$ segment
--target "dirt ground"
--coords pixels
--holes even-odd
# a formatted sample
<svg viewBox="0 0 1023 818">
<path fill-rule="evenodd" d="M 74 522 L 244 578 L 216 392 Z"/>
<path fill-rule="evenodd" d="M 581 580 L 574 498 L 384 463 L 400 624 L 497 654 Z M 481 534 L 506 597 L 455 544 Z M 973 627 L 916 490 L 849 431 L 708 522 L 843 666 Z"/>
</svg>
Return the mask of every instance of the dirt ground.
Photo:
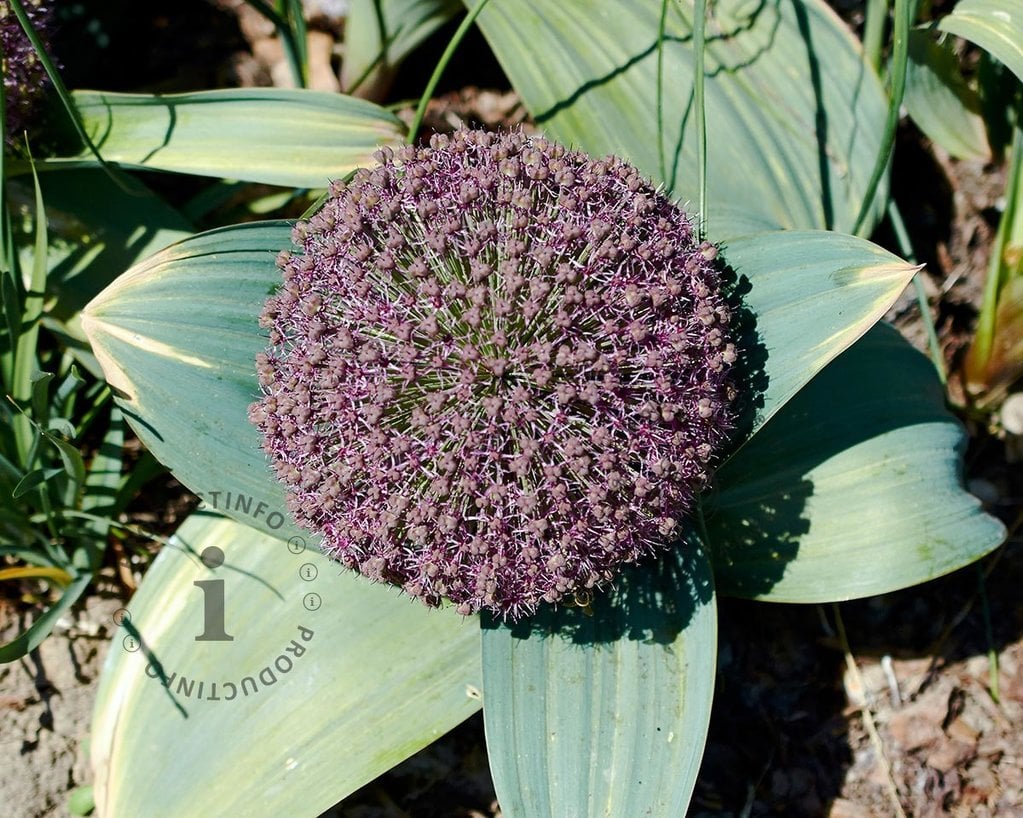
<svg viewBox="0 0 1023 818">
<path fill-rule="evenodd" d="M 92 706 L 101 666 L 108 649 L 108 640 L 116 629 L 110 618 L 121 604 L 116 597 L 92 594 L 61 620 L 53 635 L 21 661 L 0 665 L 0 793 L 0 812 L 12 818 L 34 818 L 66 816 L 70 791 L 91 781 L 87 745 Z M 6 643 L 31 622 L 22 605 L 6 600 L 0 601 L 0 638 Z"/>
<path fill-rule="evenodd" d="M 721 600 L 717 693 L 706 754 L 689 814 L 693 818 L 745 818 L 774 815 L 841 818 L 1023 817 L 1023 552 L 1019 537 L 1023 498 L 1022 439 L 1006 435 L 997 416 L 984 422 L 970 421 L 971 445 L 966 462 L 969 485 L 1015 533 L 1009 543 L 977 565 L 917 588 L 838 606 L 790 606 Z M 129 593 L 112 568 L 100 592 L 87 597 L 29 658 L 0 668 L 0 813 L 16 818 L 52 818 L 66 815 L 69 792 L 91 780 L 85 754 L 93 692 L 113 626 L 110 617 Z M 970 336 L 1003 182 L 1000 168 L 952 160 L 931 149 L 909 125 L 900 134 L 893 186 L 921 261 L 927 262 L 924 278 L 946 360 L 953 372 Z M 487 767 L 481 719 L 479 715 L 326 813 L 324 818 L 478 818 L 500 815 Z M 227 82 L 262 83 L 274 76 L 276 55 L 257 29 L 238 24 L 229 12 L 237 2 L 218 0 L 219 7 L 192 3 L 203 15 L 187 71 L 175 81 L 194 87 Z M 431 107 L 427 125 L 444 130 L 463 122 L 494 127 L 524 122 L 524 111 L 490 65 L 474 76 L 499 78 L 492 90 L 455 86 Z M 163 43 L 182 25 L 171 4 L 158 0 L 144 11 L 123 3 L 133 41 Z M 887 316 L 919 347 L 925 344 L 919 313 L 910 291 Z M 31 621 L 32 609 L 16 596 L 0 599 L 0 638 L 7 639 Z M 102 82 L 101 66 L 80 62 L 84 83 L 117 89 L 115 82 Z M 165 91 L 158 71 L 144 82 Z M 883 230 L 874 239 L 896 249 Z M 152 527 L 154 520 L 140 511 L 138 521 Z"/>
</svg>

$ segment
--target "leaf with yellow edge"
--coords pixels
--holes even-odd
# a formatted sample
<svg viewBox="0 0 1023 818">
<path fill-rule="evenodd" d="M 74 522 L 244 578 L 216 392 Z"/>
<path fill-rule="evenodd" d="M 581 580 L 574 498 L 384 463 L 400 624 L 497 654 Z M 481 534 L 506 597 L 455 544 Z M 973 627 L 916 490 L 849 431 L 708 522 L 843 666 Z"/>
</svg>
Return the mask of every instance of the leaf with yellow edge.
<svg viewBox="0 0 1023 818">
<path fill-rule="evenodd" d="M 750 432 L 755 432 L 820 370 L 867 331 L 887 311 L 918 269 L 868 241 L 829 232 L 776 231 L 732 240 L 722 250 L 723 257 L 739 278 L 738 287 L 744 305 L 739 318 L 745 334 L 738 343 L 744 351 L 748 382 L 744 386 L 759 402 Z"/>
<path fill-rule="evenodd" d="M 153 564 L 121 619 L 97 694 L 91 742 L 97 804 L 104 818 L 223 816 L 315 816 L 479 710 L 480 638 L 476 619 L 464 619 L 449 609 L 433 610 L 340 568 L 303 537 L 284 542 L 217 515 L 202 512 L 191 515 Z"/>
<path fill-rule="evenodd" d="M 322 187 L 370 161 L 377 146 L 401 144 L 405 126 L 392 114 L 369 102 L 335 94 L 301 89 L 225 89 L 173 95 L 124 94 L 77 90 L 73 97 L 87 130 L 106 162 L 124 167 L 176 172 L 295 187 Z M 75 157 L 50 160 L 46 164 L 66 163 L 94 166 L 95 160 L 87 150 Z"/>
<path fill-rule="evenodd" d="M 1013 72 L 1019 80 L 1023 81 L 1023 0 L 959 0 L 950 14 L 942 18 L 937 25 L 939 29 L 969 40 L 989 52 Z"/>
</svg>

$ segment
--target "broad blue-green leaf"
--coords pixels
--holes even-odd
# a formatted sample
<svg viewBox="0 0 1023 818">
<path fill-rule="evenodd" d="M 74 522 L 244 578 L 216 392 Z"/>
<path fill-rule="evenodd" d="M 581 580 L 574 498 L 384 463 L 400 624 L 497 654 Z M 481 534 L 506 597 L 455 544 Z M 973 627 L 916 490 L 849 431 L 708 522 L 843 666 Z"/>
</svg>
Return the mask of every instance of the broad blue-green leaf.
<svg viewBox="0 0 1023 818">
<path fill-rule="evenodd" d="M 375 99 L 385 92 L 395 70 L 408 55 L 429 36 L 463 8 L 459 0 L 351 0 L 345 24 L 345 50 L 341 70 L 341 87 L 347 91 L 366 98 Z"/>
<path fill-rule="evenodd" d="M 710 712 L 716 666 L 716 613 L 710 566 L 695 541 L 649 562 L 625 570 L 609 593 L 596 595 L 589 611 L 566 604 L 555 610 L 548 608 L 519 626 L 484 624 L 483 637 L 484 714 L 490 763 L 502 812 L 507 818 L 619 818 L 623 816 L 683 816 L 700 766 Z"/>
<path fill-rule="evenodd" d="M 137 180 L 127 174 L 99 169 L 68 169 L 41 174 L 40 178 L 49 226 L 49 242 L 46 254 L 48 288 L 55 297 L 48 305 L 47 314 L 65 325 L 70 333 L 84 340 L 77 323 L 77 313 L 121 272 L 159 250 L 190 235 L 195 230 L 185 218 Z M 22 250 L 22 263 L 27 266 L 31 263 L 31 247 Z"/>
<path fill-rule="evenodd" d="M 290 226 L 283 222 L 262 222 L 211 231 L 172 246 L 130 270 L 104 291 L 85 311 L 82 323 L 129 423 L 149 449 L 182 483 L 227 514 L 239 514 L 210 495 L 215 492 L 250 498 L 259 515 L 241 514 L 237 518 L 266 532 L 285 538 L 301 532 L 285 512 L 284 492 L 269 470 L 256 429 L 247 420 L 247 408 L 258 396 L 254 358 L 268 343 L 257 322 L 264 302 L 281 278 L 274 261 L 277 252 L 290 246 Z"/>
<path fill-rule="evenodd" d="M 127 272 L 86 308 L 82 321 L 109 383 L 116 389 L 127 419 L 148 448 L 187 486 L 201 495 L 217 490 L 253 497 L 274 509 L 284 507 L 283 492 L 266 465 L 257 432 L 246 420 L 247 406 L 258 397 L 254 359 L 267 343 L 256 322 L 266 297 L 281 279 L 273 261 L 277 252 L 290 246 L 289 227 L 283 222 L 264 222 L 211 231 L 174 245 Z M 914 268 L 864 240 L 828 233 L 775 233 L 733 241 L 726 249 L 728 261 L 746 281 L 745 303 L 756 319 L 746 343 L 759 368 L 758 386 L 764 389 L 752 429 L 762 424 L 810 378 L 879 319 L 911 277 Z M 290 522 L 271 527 L 263 518 L 250 523 L 278 535 L 289 530 Z"/>
<path fill-rule="evenodd" d="M 1019 80 L 1023 81 L 1023 6 L 1023 0 L 959 0 L 951 13 L 940 20 L 938 26 L 942 30 L 971 41 L 989 52 L 1008 67 Z"/>
<path fill-rule="evenodd" d="M 943 43 L 936 42 L 930 32 L 915 30 L 910 32 L 906 87 L 904 104 L 913 120 L 931 140 L 957 158 L 988 158 L 990 154 L 979 94 L 968 86 L 961 72 L 958 59 L 952 49 L 950 39 Z"/>
<path fill-rule="evenodd" d="M 878 153 L 886 112 L 886 101 L 877 77 L 862 59 L 858 44 L 832 11 L 820 0 L 723 0 L 708 5 L 706 64 L 706 105 L 708 140 L 708 231 L 714 240 L 774 228 L 852 230 Z M 502 0 L 490 3 L 477 21 L 527 108 L 549 136 L 597 155 L 612 153 L 628 158 L 646 175 L 664 182 L 676 198 L 697 202 L 697 152 L 693 98 L 692 4 L 669 3 L 664 64 L 665 173 L 661 174 L 657 133 L 657 34 L 661 3 L 645 0 Z"/>
<path fill-rule="evenodd" d="M 932 579 L 974 561 L 997 546 L 1006 536 L 1001 523 L 983 512 L 978 501 L 961 488 L 961 458 L 967 440 L 963 428 L 944 408 L 944 393 L 930 363 L 889 327 L 881 324 L 821 372 L 717 474 L 717 491 L 707 501 L 707 523 L 719 593 L 786 602 L 816 602 L 854 598 L 886 592 Z"/>
<path fill-rule="evenodd" d="M 314 816 L 449 730 L 479 708 L 479 632 L 475 620 L 464 620 L 449 610 L 429 610 L 385 587 L 352 575 L 324 558 L 312 542 L 277 540 L 214 514 L 198 513 L 191 516 L 157 558 L 128 606 L 128 619 L 115 636 L 98 691 L 91 740 L 97 805 L 104 818 L 223 816 Z M 213 571 L 205 566 L 217 552 L 220 548 L 224 563 Z"/>
<path fill-rule="evenodd" d="M 379 144 L 401 144 L 404 127 L 394 115 L 371 103 L 335 94 L 299 89 L 250 88 L 217 90 L 175 95 L 120 94 L 90 91 L 75 91 L 74 98 L 88 132 L 106 161 L 124 167 L 177 172 L 296 187 L 322 187 L 369 161 Z M 88 150 L 70 160 L 79 164 L 96 164 Z"/>
<path fill-rule="evenodd" d="M 824 232 L 773 231 L 730 241 L 722 251 L 727 264 L 739 275 L 746 320 L 754 322 L 754 331 L 747 331 L 742 343 L 753 363 L 752 385 L 762 401 L 753 424 L 753 431 L 762 425 L 821 369 L 880 319 L 911 279 L 916 268 L 874 244 L 854 237 Z"/>
</svg>

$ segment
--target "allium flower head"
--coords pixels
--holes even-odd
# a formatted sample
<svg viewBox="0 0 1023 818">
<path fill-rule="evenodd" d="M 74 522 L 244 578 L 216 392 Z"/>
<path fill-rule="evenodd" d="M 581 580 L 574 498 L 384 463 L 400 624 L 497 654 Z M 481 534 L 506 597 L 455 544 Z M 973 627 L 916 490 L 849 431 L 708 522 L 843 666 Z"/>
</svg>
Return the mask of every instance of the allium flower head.
<svg viewBox="0 0 1023 818">
<path fill-rule="evenodd" d="M 617 158 L 598 160 L 523 133 L 492 134 L 465 130 L 431 139 L 430 148 L 379 151 L 379 166 L 333 186 L 322 210 L 294 231 L 301 254 L 281 254 L 284 285 L 268 300 L 262 318 L 271 346 L 256 362 L 264 397 L 250 409 L 298 523 L 323 535 L 324 548 L 346 565 L 434 604 L 448 596 L 464 613 L 486 609 L 513 620 L 548 602 L 604 584 L 620 567 L 677 541 L 684 517 L 705 484 L 712 459 L 733 425 L 733 380 L 728 372 L 737 355 L 728 333 L 730 315 L 710 245 L 699 242 L 686 215 Z"/>
<path fill-rule="evenodd" d="M 48 85 L 48 78 L 36 52 L 24 32 L 8 0 L 0 0 L 0 48 L 6 105 L 6 139 L 10 142 L 19 142 L 23 131 L 27 126 L 42 91 Z M 54 17 L 54 7 L 46 0 L 24 0 L 23 5 L 33 27 L 45 43 L 52 32 Z"/>
</svg>

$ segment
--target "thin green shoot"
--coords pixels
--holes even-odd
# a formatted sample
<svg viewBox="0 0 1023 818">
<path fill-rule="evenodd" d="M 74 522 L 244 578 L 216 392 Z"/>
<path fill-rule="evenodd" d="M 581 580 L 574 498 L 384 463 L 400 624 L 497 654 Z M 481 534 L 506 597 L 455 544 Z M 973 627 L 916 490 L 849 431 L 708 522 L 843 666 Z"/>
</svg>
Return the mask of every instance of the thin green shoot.
<svg viewBox="0 0 1023 818">
<path fill-rule="evenodd" d="M 877 190 L 890 162 L 894 146 L 900 111 L 905 91 L 908 61 L 909 30 L 915 13 L 915 0 L 895 0 L 894 28 L 893 33 L 893 52 L 889 74 L 890 94 L 888 111 L 880 148 L 852 233 L 859 234 L 873 209 Z"/>
<path fill-rule="evenodd" d="M 88 512 L 72 510 L 64 511 L 64 516 L 102 524 L 115 531 L 128 533 L 140 538 L 152 541 L 161 545 L 184 551 L 187 551 L 170 539 L 157 534 L 137 525 L 127 523 L 109 516 L 100 515 Z"/>
<path fill-rule="evenodd" d="M 1014 128 L 1009 170 L 1006 183 L 1005 206 L 991 251 L 989 267 L 975 333 L 971 355 L 979 365 L 985 364 L 990 357 L 994 344 L 997 311 L 1000 291 L 1010 276 L 1010 270 L 1003 260 L 1023 193 L 1023 124 L 1017 122 Z"/>
<path fill-rule="evenodd" d="M 662 0 L 658 29 L 657 54 L 656 99 L 657 131 L 658 145 L 659 174 L 661 182 L 667 182 L 667 174 L 664 135 L 664 57 L 666 22 L 668 6 L 668 0 Z"/>
<path fill-rule="evenodd" d="M 409 145 L 414 144 L 423 121 L 427 107 L 434 93 L 442 75 L 458 47 L 479 15 L 488 4 L 489 0 L 479 0 L 462 21 L 458 27 L 436 65 L 419 102 L 406 140 Z"/>
<path fill-rule="evenodd" d="M 989 668 L 989 693 L 995 704 L 1000 704 L 999 667 L 999 657 L 995 646 L 989 601 L 986 589 L 986 575 L 979 562 L 975 564 L 978 581 L 978 594 L 981 604 L 981 609 L 984 626 Z"/>
<path fill-rule="evenodd" d="M 930 355 L 942 384 L 947 384 L 948 375 L 927 296 L 920 278 L 922 271 L 918 270 L 913 279 L 920 314 L 926 331 Z M 916 264 L 917 262 L 914 250 L 899 209 L 894 199 L 890 199 L 888 207 L 888 216 L 896 236 L 902 256 L 911 263 Z"/>
<path fill-rule="evenodd" d="M 295 32 L 287 19 L 265 0 L 244 0 L 251 6 L 271 22 L 275 27 L 281 39 L 284 50 L 296 87 L 302 88 L 306 86 L 304 64 L 302 57 L 304 46 L 300 47 L 297 41 Z"/>
<path fill-rule="evenodd" d="M 82 594 L 92 581 L 92 574 L 84 573 L 75 577 L 70 585 L 66 588 L 58 601 L 35 620 L 29 628 L 9 643 L 0 646 L 0 663 L 15 661 L 35 649 L 50 633 L 58 620 Z"/>
<path fill-rule="evenodd" d="M 863 40 L 864 58 L 880 76 L 881 70 L 882 50 L 884 33 L 889 14 L 889 5 L 888 0 L 867 0 L 866 7 Z"/>
<path fill-rule="evenodd" d="M 706 0 L 696 0 L 694 12 L 694 26 L 693 30 L 695 59 L 694 78 L 694 99 L 697 129 L 698 165 L 698 185 L 699 233 L 702 238 L 705 233 L 707 217 L 707 147 L 705 93 L 705 56 Z"/>
</svg>

